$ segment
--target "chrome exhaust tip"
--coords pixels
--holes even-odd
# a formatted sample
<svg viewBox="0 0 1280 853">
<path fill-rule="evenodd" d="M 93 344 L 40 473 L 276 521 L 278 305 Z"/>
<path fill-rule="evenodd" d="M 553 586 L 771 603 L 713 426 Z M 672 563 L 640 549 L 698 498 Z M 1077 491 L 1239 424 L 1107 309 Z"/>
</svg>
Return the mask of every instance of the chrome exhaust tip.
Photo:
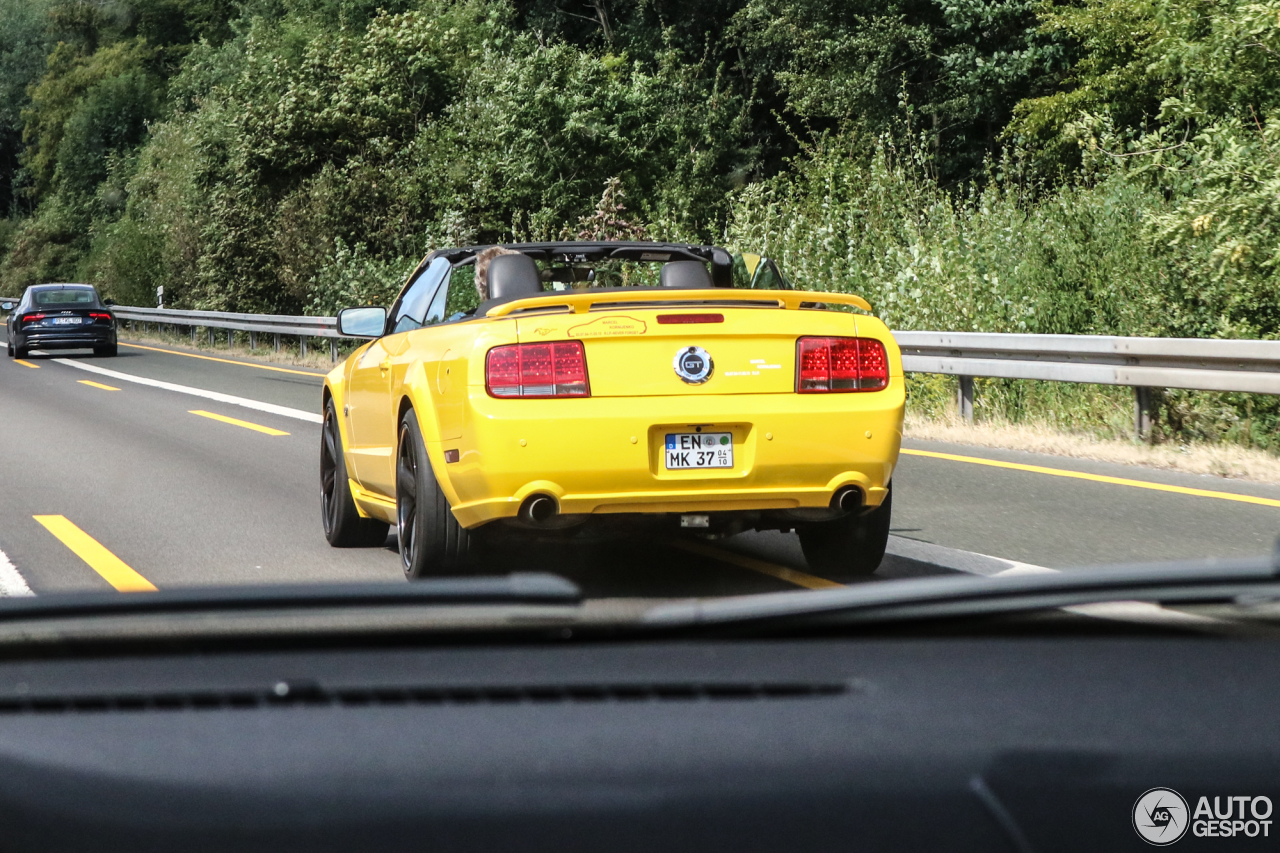
<svg viewBox="0 0 1280 853">
<path fill-rule="evenodd" d="M 519 513 L 520 519 L 528 523 L 538 524 L 547 522 L 558 513 L 558 505 L 554 498 L 543 494 L 535 494 L 527 498 L 521 506 Z"/>
<path fill-rule="evenodd" d="M 855 486 L 845 486 L 835 492 L 831 504 L 832 508 L 848 513 L 855 512 L 863 507 L 863 495 L 861 489 Z"/>
</svg>

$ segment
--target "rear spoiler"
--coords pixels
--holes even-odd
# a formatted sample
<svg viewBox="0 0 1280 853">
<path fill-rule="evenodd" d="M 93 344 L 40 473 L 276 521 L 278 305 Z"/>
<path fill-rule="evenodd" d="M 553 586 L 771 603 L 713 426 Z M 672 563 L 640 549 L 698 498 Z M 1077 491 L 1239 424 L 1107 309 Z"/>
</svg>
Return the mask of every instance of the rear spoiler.
<svg viewBox="0 0 1280 853">
<path fill-rule="evenodd" d="M 711 306 L 716 305 L 732 307 L 734 303 L 744 303 L 743 307 L 773 307 L 793 310 L 823 304 L 851 305 L 871 313 L 871 305 L 860 296 L 846 293 L 766 290 L 729 290 L 720 288 L 701 290 L 664 290 L 655 287 L 651 292 L 629 290 L 611 293 L 607 290 L 556 293 L 516 300 L 490 308 L 484 316 L 494 318 L 531 310 L 561 308 L 576 313 L 585 313 L 597 306 L 630 307 L 650 303 L 667 304 Z"/>
</svg>

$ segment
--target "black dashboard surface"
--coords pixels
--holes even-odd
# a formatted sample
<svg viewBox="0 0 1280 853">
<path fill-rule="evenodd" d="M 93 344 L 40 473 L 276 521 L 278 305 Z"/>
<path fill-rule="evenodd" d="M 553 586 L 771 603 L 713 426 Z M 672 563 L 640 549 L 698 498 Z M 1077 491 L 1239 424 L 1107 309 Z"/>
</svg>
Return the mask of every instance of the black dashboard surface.
<svg viewBox="0 0 1280 853">
<path fill-rule="evenodd" d="M 1153 786 L 1173 787 L 1194 807 L 1200 796 L 1263 795 L 1280 800 L 1280 674 L 1272 641 L 1140 637 L 728 640 L 215 653 L 0 662 L 0 850 L 380 850 L 982 850 L 1148 849 L 1131 824 L 1135 800 Z M 1176 849 L 1272 849 L 1274 837 L 1200 838 L 1187 831 Z"/>
</svg>

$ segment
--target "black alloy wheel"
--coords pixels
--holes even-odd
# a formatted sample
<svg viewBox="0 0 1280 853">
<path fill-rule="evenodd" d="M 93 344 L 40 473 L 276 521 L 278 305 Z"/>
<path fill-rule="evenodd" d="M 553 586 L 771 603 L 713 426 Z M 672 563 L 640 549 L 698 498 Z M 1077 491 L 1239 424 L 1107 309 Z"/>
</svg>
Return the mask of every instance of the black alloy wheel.
<svg viewBox="0 0 1280 853">
<path fill-rule="evenodd" d="M 333 400 L 326 402 L 322 431 L 321 452 L 322 522 L 326 538 L 333 547 L 369 547 L 380 546 L 386 541 L 389 525 L 377 519 L 360 517 L 353 500 L 343 453 L 339 426 Z"/>
<path fill-rule="evenodd" d="M 472 535 L 458 523 L 445 496 L 439 486 L 428 458 L 415 413 L 410 408 L 401 421 L 397 454 L 396 491 L 398 537 L 402 567 L 408 579 L 464 574 L 470 572 Z"/>
</svg>

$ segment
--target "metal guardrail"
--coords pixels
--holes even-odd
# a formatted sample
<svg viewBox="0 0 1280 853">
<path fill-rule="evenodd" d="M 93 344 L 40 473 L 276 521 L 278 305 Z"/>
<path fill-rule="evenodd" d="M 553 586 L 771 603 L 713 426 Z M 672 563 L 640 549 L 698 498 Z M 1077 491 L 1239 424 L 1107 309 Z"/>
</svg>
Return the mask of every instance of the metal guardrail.
<svg viewBox="0 0 1280 853">
<path fill-rule="evenodd" d="M 257 348 L 259 333 L 272 335 L 275 350 L 280 350 L 280 335 L 298 336 L 301 355 L 306 355 L 308 338 L 329 338 L 331 360 L 336 362 L 338 357 L 338 337 L 336 317 L 320 317 L 252 314 L 195 310 L 180 310 L 123 306 L 112 306 L 118 320 L 126 320 L 132 323 L 141 322 L 144 327 L 149 324 L 189 327 L 192 343 L 196 341 L 198 327 L 207 329 L 209 343 L 214 344 L 214 329 L 226 329 L 231 337 L 236 332 L 248 332 L 251 350 Z"/>
<path fill-rule="evenodd" d="M 1151 388 L 1167 388 L 1280 395 L 1280 341 L 1230 340 L 1057 335 L 921 332 L 894 332 L 903 354 L 904 371 L 960 376 L 958 407 L 962 416 L 971 421 L 973 405 L 973 377 L 1012 378 L 1126 386 L 1135 388 L 1135 439 L 1148 435 L 1152 423 Z"/>
<path fill-rule="evenodd" d="M 1135 388 L 1135 438 L 1147 436 L 1152 423 L 1151 388 L 1167 388 L 1280 395 L 1280 341 L 1192 339 L 919 331 L 901 331 L 893 333 L 901 349 L 905 372 L 947 374 L 959 377 L 958 408 L 963 418 L 973 420 L 973 377 L 1010 378 L 1124 386 Z M 338 359 L 336 318 L 246 314 L 209 311 L 189 311 L 115 306 L 116 317 L 126 321 L 189 327 L 194 342 L 197 328 L 205 327 L 212 343 L 214 329 L 248 333 L 251 348 L 256 347 L 258 334 L 272 334 L 277 350 L 281 335 L 298 336 L 305 355 L 307 338 L 329 338 L 331 359 Z"/>
</svg>

